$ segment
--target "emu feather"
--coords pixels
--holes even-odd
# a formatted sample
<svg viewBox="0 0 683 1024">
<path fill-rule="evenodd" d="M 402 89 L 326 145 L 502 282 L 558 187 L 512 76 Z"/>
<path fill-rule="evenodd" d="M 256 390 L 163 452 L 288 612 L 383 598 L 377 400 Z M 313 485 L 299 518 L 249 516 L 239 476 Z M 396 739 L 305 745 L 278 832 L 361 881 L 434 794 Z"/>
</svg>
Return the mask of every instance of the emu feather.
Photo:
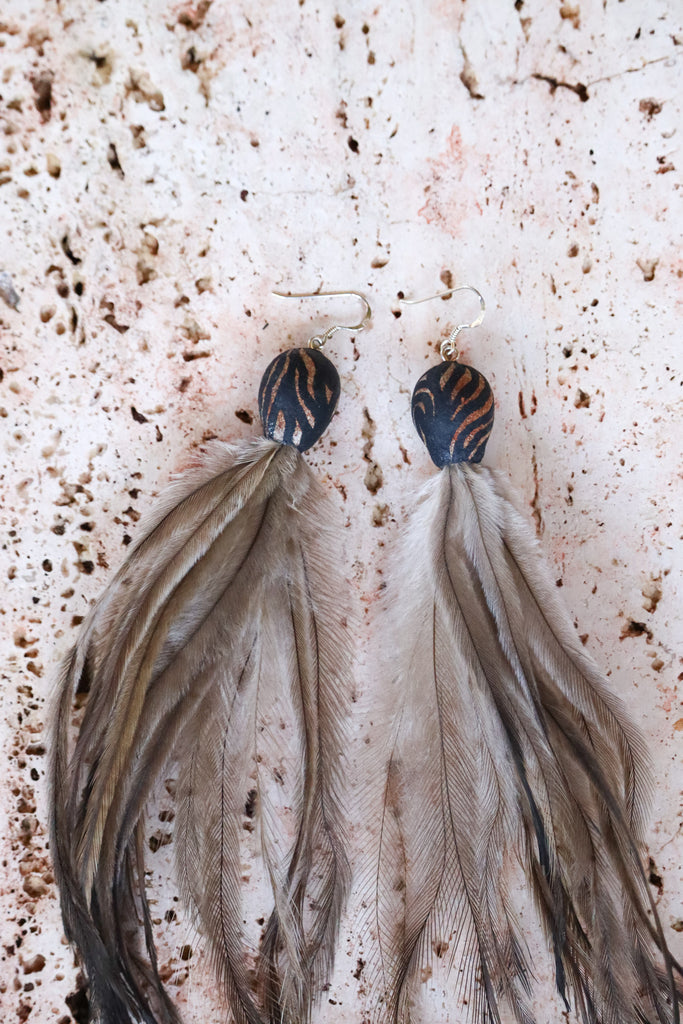
<svg viewBox="0 0 683 1024">
<path fill-rule="evenodd" d="M 486 468 L 461 464 L 448 466 L 424 489 L 406 539 L 403 557 L 389 586 L 380 629 L 392 651 L 391 665 L 400 665 L 392 686 L 397 707 L 386 770 L 373 895 L 377 957 L 373 967 L 379 1019 L 394 1022 L 411 1020 L 418 977 L 436 942 L 461 959 L 460 994 L 468 1007 L 468 1019 L 485 1024 L 509 1019 L 532 1024 L 533 971 L 522 928 L 513 907 L 512 888 L 522 874 L 554 959 L 556 986 L 568 1007 L 571 1000 L 582 1024 L 679 1024 L 679 995 L 672 972 L 681 972 L 668 951 L 640 861 L 649 795 L 647 760 L 642 740 L 577 637 L 530 530 L 515 508 L 502 478 Z"/>
<path fill-rule="evenodd" d="M 52 755 L 52 847 L 66 933 L 77 948 L 89 980 L 91 1005 L 101 1024 L 177 1024 L 179 1017 L 160 980 L 145 892 L 143 847 L 145 806 L 171 763 L 179 770 L 174 840 L 179 887 L 207 940 L 219 982 L 237 1024 L 308 1020 L 316 989 L 328 978 L 348 880 L 341 802 L 341 764 L 350 666 L 345 588 L 328 553 L 335 549 L 334 513 L 297 449 L 263 440 L 236 450 L 216 442 L 203 461 L 172 486 L 158 517 L 89 615 L 78 643 L 63 668 Z M 256 778 L 259 842 L 275 901 L 260 955 L 261 992 L 250 980 L 240 898 L 240 842 L 245 798 Z M 288 832 L 271 799 L 276 785 L 268 774 L 277 715 L 282 708 L 289 715 L 286 784 L 295 822 Z M 77 689 L 90 691 L 76 744 L 71 742 L 72 702 Z"/>
</svg>

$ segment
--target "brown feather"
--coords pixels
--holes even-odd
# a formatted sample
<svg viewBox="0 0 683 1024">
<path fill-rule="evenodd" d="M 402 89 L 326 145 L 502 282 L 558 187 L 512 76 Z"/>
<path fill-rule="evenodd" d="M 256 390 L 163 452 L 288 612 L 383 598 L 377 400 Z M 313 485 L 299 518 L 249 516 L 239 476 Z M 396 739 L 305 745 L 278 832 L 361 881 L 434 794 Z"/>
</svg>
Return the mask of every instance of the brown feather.
<svg viewBox="0 0 683 1024">
<path fill-rule="evenodd" d="M 237 451 L 219 443 L 172 488 L 155 523 L 132 553 L 86 621 L 82 637 L 63 670 L 53 752 L 53 848 L 66 932 L 80 952 L 89 978 L 92 1001 L 104 1024 L 133 1019 L 170 1024 L 179 1019 L 157 973 L 152 932 L 142 882 L 143 810 L 168 764 L 177 763 L 179 775 L 175 841 L 179 883 L 207 938 L 216 970 L 236 1021 L 257 1024 L 268 1013 L 284 1020 L 304 1019 L 329 970 L 348 881 L 340 807 L 342 736 L 349 677 L 349 647 L 343 584 L 330 557 L 334 516 L 299 452 L 264 440 Z M 287 762 L 291 770 L 288 793 L 295 809 L 291 836 L 269 806 L 269 785 L 260 784 L 260 843 L 275 903 L 262 962 L 269 989 L 262 1007 L 250 987 L 240 901 L 240 833 L 245 801 L 273 727 L 264 727 L 280 700 L 289 722 Z M 87 709 L 73 750 L 69 730 L 72 699 L 79 683 L 90 691 Z M 135 925 L 143 918 L 143 944 Z"/>
<path fill-rule="evenodd" d="M 388 602 L 380 627 L 392 648 L 391 667 L 399 665 L 391 693 L 401 709 L 388 759 L 375 880 L 377 955 L 373 974 L 384 1020 L 409 1020 L 417 975 L 437 943 L 461 961 L 461 991 L 474 1021 L 499 1021 L 505 1006 L 517 1021 L 532 1024 L 532 970 L 524 934 L 510 895 L 522 869 L 555 963 L 556 986 L 564 1000 L 572 1000 L 584 1024 L 678 1024 L 679 1012 L 674 970 L 641 863 L 649 790 L 643 741 L 576 636 L 526 521 L 516 512 L 503 479 L 486 469 L 462 464 L 448 467 L 425 488 L 408 534 L 403 560 L 387 590 Z"/>
</svg>

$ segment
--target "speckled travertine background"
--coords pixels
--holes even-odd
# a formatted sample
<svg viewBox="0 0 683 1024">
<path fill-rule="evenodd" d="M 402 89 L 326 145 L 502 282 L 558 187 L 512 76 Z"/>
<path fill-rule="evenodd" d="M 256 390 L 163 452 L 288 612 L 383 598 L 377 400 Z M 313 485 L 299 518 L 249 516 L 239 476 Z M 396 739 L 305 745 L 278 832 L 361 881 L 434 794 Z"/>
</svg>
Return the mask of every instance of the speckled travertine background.
<svg viewBox="0 0 683 1024">
<path fill-rule="evenodd" d="M 345 562 L 361 607 L 372 603 L 413 490 L 434 470 L 411 427 L 408 394 L 452 321 L 471 315 L 464 297 L 399 312 L 396 292 L 425 295 L 451 283 L 474 283 L 488 299 L 486 324 L 463 338 L 464 355 L 489 376 L 497 396 L 497 425 L 486 460 L 508 471 L 529 509 L 582 637 L 646 732 L 653 753 L 656 799 L 649 841 L 651 877 L 668 941 L 682 956 L 680 767 L 683 715 L 680 702 L 682 289 L 681 220 L 683 22 L 675 0 L 440 0 L 334 4 L 325 0 L 201 0 L 196 5 L 152 0 L 5 0 L 0 11 L 0 340 L 2 742 L 0 920 L 0 1003 L 3 1021 L 84 1022 L 84 996 L 60 924 L 46 841 L 45 724 L 56 664 L 72 642 L 89 605 L 111 577 L 163 483 L 210 437 L 247 438 L 257 429 L 255 397 L 262 368 L 279 350 L 325 324 L 327 315 L 356 317 L 354 303 L 276 299 L 271 289 L 359 288 L 375 309 L 372 333 L 335 337 L 329 348 L 343 378 L 340 411 L 310 458 L 345 515 Z M 224 1021 L 193 935 L 167 881 L 170 828 L 154 811 L 150 882 L 157 894 L 161 963 L 188 1021 Z M 342 936 L 337 972 L 317 1018 L 336 1022 L 359 1021 L 366 1009 L 362 950 L 352 914 Z M 465 1020 L 465 1010 L 434 990 L 433 1001 L 449 1021 Z M 359 686 L 367 692 L 374 674 L 366 659 L 359 664 Z"/>
</svg>

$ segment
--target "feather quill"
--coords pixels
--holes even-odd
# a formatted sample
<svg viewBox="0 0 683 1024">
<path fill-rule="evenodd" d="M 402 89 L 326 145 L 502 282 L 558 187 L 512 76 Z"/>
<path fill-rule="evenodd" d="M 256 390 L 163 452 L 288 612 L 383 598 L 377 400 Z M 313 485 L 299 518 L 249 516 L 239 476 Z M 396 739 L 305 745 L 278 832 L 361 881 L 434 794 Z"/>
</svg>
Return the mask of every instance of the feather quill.
<svg viewBox="0 0 683 1024">
<path fill-rule="evenodd" d="M 316 989 L 327 979 L 348 882 L 341 800 L 341 762 L 350 667 L 345 588 L 329 555 L 336 543 L 334 511 L 297 449 L 264 439 L 237 449 L 218 443 L 170 489 L 155 520 L 91 612 L 77 644 L 63 667 L 52 748 L 52 849 L 66 933 L 79 952 L 88 977 L 93 1013 L 102 1024 L 178 1024 L 180 1018 L 160 979 L 144 885 L 144 810 L 166 770 L 174 762 L 178 775 L 174 844 L 179 887 L 207 940 L 216 973 L 237 1024 L 308 1020 Z M 245 804 L 256 777 L 259 842 L 275 901 L 260 956 L 261 993 L 249 973 L 240 896 L 240 842 Z M 90 692 L 76 743 L 71 740 L 72 705 L 76 690 Z M 274 730 L 287 733 L 278 781 L 273 780 Z M 276 808 L 278 787 L 287 793 L 289 817 Z"/>
<path fill-rule="evenodd" d="M 680 993 L 673 975 L 681 972 L 668 950 L 640 860 L 649 796 L 647 759 L 641 738 L 575 634 L 532 533 L 501 476 L 483 467 L 462 462 L 447 466 L 424 488 L 408 532 L 401 561 L 389 583 L 380 629 L 392 650 L 391 665 L 400 665 L 391 690 L 397 707 L 385 778 L 373 894 L 377 956 L 373 967 L 379 1020 L 409 1021 L 421 967 L 433 952 L 461 958 L 460 995 L 469 1008 L 469 1019 L 486 1024 L 507 1019 L 532 1024 L 533 968 L 510 892 L 522 872 L 554 958 L 556 986 L 567 1007 L 571 999 L 583 1024 L 678 1024 Z"/>
</svg>

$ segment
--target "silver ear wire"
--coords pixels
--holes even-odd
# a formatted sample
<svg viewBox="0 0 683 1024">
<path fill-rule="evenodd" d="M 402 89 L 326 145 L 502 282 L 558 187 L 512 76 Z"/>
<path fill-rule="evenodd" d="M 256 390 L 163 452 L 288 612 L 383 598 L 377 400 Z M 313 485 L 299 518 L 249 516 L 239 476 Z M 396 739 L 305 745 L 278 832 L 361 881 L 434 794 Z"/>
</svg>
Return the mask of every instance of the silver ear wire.
<svg viewBox="0 0 683 1024">
<path fill-rule="evenodd" d="M 415 299 L 400 298 L 399 302 L 404 305 L 415 305 L 438 298 L 443 298 L 462 291 L 468 291 L 477 296 L 480 306 L 480 313 L 472 322 L 459 324 L 451 329 L 449 336 L 440 346 L 440 353 L 443 360 L 453 361 L 458 359 L 459 352 L 456 343 L 456 339 L 461 331 L 479 326 L 483 322 L 486 310 L 485 300 L 479 291 L 472 286 L 466 285 L 448 289 L 425 298 Z"/>
<path fill-rule="evenodd" d="M 365 305 L 365 312 L 359 323 L 354 325 L 346 325 L 336 324 L 332 325 L 319 335 L 312 336 L 308 342 L 309 347 L 316 349 L 322 349 L 333 335 L 339 331 L 358 332 L 368 328 L 372 314 L 372 309 L 367 299 L 362 293 L 353 290 L 339 291 L 303 293 L 284 293 L 274 290 L 272 294 L 280 297 L 295 298 L 330 297 L 353 296 L 359 299 Z"/>
</svg>

